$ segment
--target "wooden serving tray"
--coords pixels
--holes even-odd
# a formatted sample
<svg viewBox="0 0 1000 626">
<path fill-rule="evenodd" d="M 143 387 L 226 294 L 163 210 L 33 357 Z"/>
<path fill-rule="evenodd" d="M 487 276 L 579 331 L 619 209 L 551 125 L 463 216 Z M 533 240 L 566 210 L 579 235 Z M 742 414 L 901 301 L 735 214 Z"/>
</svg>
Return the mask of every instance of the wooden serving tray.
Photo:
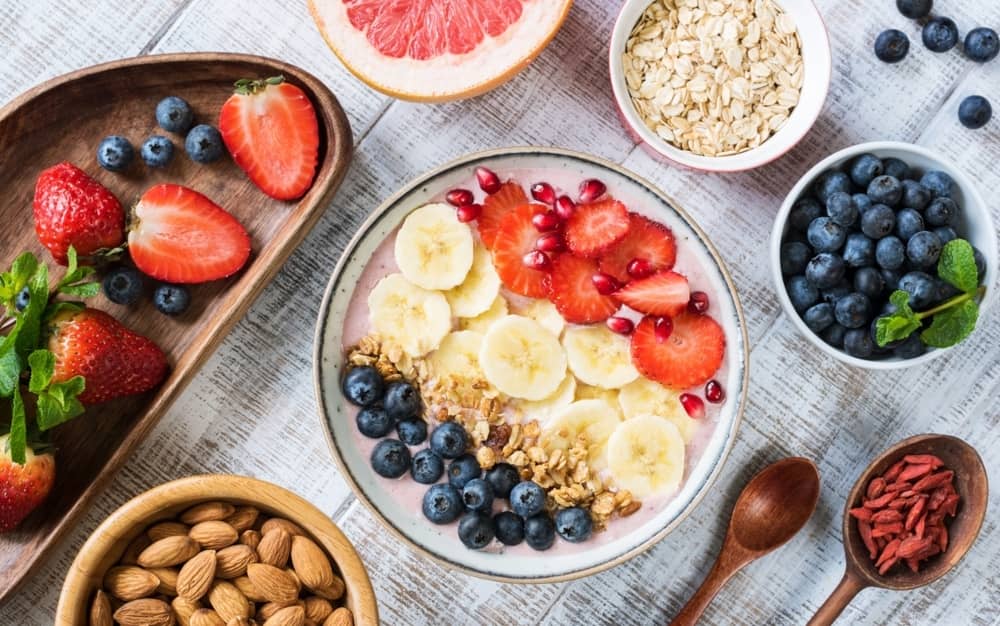
<svg viewBox="0 0 1000 626">
<path fill-rule="evenodd" d="M 151 338 L 166 351 L 172 371 L 158 391 L 91 407 L 86 414 L 52 431 L 57 449 L 57 476 L 52 495 L 16 531 L 0 536 L 0 602 L 8 595 L 76 521 L 173 402 L 230 329 L 238 321 L 324 211 L 347 171 L 353 144 L 349 123 L 336 98 L 318 79 L 296 67 L 271 59 L 243 54 L 200 53 L 139 57 L 96 66 L 53 79 L 23 94 L 0 111 L 0 263 L 5 269 L 21 251 L 31 250 L 59 276 L 49 253 L 37 241 L 33 227 L 32 202 L 36 177 L 43 169 L 62 161 L 70 161 L 106 185 L 126 207 L 133 205 L 145 189 L 159 182 L 177 182 L 201 192 L 235 215 L 251 234 L 253 254 L 246 267 L 233 278 L 193 287 L 191 308 L 177 319 L 156 312 L 148 295 L 132 308 L 113 304 L 100 294 L 87 304 L 108 311 L 132 329 Z M 264 195 L 228 157 L 207 166 L 192 162 L 183 150 L 183 139 L 165 132 L 156 125 L 154 111 L 158 100 L 169 95 L 181 96 L 193 106 L 197 122 L 217 124 L 220 109 L 237 79 L 280 75 L 305 90 L 317 111 L 321 136 L 319 168 L 312 188 L 297 202 L 280 202 Z M 112 134 L 124 135 L 137 147 L 136 163 L 126 175 L 103 171 L 96 162 L 96 148 L 103 137 Z M 169 167 L 159 171 L 146 168 L 137 154 L 142 142 L 153 133 L 167 135 L 175 142 L 175 155 Z"/>
</svg>

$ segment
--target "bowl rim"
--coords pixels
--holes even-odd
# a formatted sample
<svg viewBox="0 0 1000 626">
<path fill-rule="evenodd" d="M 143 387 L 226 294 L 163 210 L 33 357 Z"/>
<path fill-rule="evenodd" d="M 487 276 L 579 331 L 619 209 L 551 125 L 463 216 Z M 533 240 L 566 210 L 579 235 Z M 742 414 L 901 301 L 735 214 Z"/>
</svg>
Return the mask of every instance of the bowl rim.
<svg viewBox="0 0 1000 626">
<path fill-rule="evenodd" d="M 820 60 L 825 71 L 825 79 L 821 82 L 823 90 L 814 111 L 807 114 L 809 118 L 797 136 L 789 136 L 787 146 L 770 156 L 762 158 L 753 158 L 764 144 L 772 140 L 774 135 L 758 146 L 734 155 L 715 157 L 697 155 L 673 146 L 658 137 L 639 119 L 628 95 L 621 87 L 624 83 L 624 73 L 618 51 L 624 49 L 625 41 L 634 24 L 625 24 L 624 14 L 635 5 L 649 5 L 654 0 L 626 0 L 619 11 L 612 29 L 608 55 L 609 79 L 613 98 L 621 120 L 630 134 L 640 139 L 637 143 L 672 164 L 703 172 L 737 173 L 756 169 L 781 158 L 795 147 L 810 131 L 822 112 L 828 95 L 832 78 L 832 47 L 826 23 L 814 0 L 805 0 L 800 4 L 816 16 L 821 28 L 822 44 L 817 47 L 824 52 Z M 780 4 L 793 0 L 775 0 Z"/>
<path fill-rule="evenodd" d="M 992 217 L 983 198 L 973 183 L 964 172 L 933 151 L 920 145 L 897 141 L 870 141 L 846 147 L 827 156 L 812 166 L 796 183 L 785 197 L 773 223 L 769 244 L 770 269 L 776 292 L 783 311 L 791 320 L 796 329 L 814 345 L 827 354 L 844 363 L 865 369 L 878 370 L 890 370 L 920 365 L 943 355 L 964 341 L 948 348 L 933 349 L 914 359 L 867 360 L 852 356 L 829 345 L 807 327 L 792 305 L 787 293 L 780 267 L 780 250 L 790 211 L 807 186 L 813 182 L 821 172 L 854 156 L 867 152 L 876 154 L 881 151 L 893 150 L 915 154 L 936 163 L 952 177 L 968 198 L 965 204 L 978 207 L 977 214 L 984 222 L 985 230 L 990 233 L 991 249 L 983 251 L 988 261 L 993 259 L 983 280 L 986 292 L 979 304 L 981 316 L 991 305 L 995 295 L 993 286 L 996 276 L 997 237 Z"/>
<path fill-rule="evenodd" d="M 71 564 L 61 589 L 53 623 L 62 626 L 71 626 L 78 623 L 75 619 L 81 606 L 85 612 L 96 580 L 103 578 L 104 572 L 93 571 L 99 559 L 103 558 L 136 527 L 152 523 L 154 517 L 166 509 L 183 505 L 216 500 L 249 502 L 263 510 L 273 510 L 304 528 L 329 554 L 343 577 L 349 602 L 356 624 L 374 625 L 379 623 L 377 600 L 366 568 L 353 544 L 333 521 L 314 505 L 300 496 L 278 485 L 250 477 L 225 474 L 202 474 L 189 476 L 158 485 L 127 500 L 99 524 L 90 534 Z M 338 550 L 335 555 L 330 545 L 335 545 Z"/>
<path fill-rule="evenodd" d="M 535 146 L 513 146 L 469 153 L 445 163 L 411 179 L 379 205 L 363 222 L 343 250 L 326 288 L 318 315 L 313 346 L 313 378 L 318 417 L 329 448 L 343 479 L 349 484 L 355 495 L 381 524 L 408 547 L 450 571 L 457 571 L 477 578 L 511 584 L 531 584 L 565 582 L 596 574 L 621 564 L 648 550 L 676 528 L 697 508 L 719 476 L 733 448 L 745 410 L 749 387 L 750 347 L 745 316 L 736 286 L 723 259 L 707 235 L 686 211 L 667 194 L 644 178 L 611 161 L 569 149 Z M 538 154 L 582 160 L 610 170 L 641 185 L 668 204 L 704 243 L 706 251 L 716 265 L 732 299 L 742 348 L 740 395 L 733 396 L 737 401 L 732 423 L 716 463 L 705 478 L 701 488 L 677 516 L 643 542 L 607 561 L 563 574 L 516 578 L 478 570 L 442 557 L 404 534 L 370 501 L 341 456 L 328 423 L 328 412 L 324 398 L 323 367 L 324 337 L 334 293 L 340 278 L 354 250 L 372 226 L 405 196 L 441 174 L 469 163 L 507 156 L 518 156 L 526 154 Z"/>
</svg>

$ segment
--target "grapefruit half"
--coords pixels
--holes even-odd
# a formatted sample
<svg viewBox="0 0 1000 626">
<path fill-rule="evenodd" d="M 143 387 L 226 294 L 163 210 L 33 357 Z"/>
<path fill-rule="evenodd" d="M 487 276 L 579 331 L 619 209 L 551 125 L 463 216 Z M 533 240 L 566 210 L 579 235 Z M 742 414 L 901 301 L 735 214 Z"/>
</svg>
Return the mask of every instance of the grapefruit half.
<svg viewBox="0 0 1000 626">
<path fill-rule="evenodd" d="M 477 95 L 500 85 L 530 63 L 556 34 L 572 4 L 572 0 L 309 0 L 310 11 L 327 43 L 350 71 L 372 88 L 401 99 L 426 102 L 443 102 Z"/>
</svg>

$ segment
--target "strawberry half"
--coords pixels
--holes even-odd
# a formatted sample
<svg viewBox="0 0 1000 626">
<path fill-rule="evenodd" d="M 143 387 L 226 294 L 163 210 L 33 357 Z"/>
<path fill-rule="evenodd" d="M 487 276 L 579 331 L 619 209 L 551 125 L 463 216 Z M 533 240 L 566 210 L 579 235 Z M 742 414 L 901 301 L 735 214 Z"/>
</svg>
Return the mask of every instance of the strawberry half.
<svg viewBox="0 0 1000 626">
<path fill-rule="evenodd" d="M 635 213 L 630 213 L 628 234 L 621 241 L 602 255 L 599 262 L 601 271 L 612 276 L 623 284 L 632 279 L 627 270 L 629 263 L 636 259 L 644 259 L 650 263 L 653 272 L 671 269 L 676 261 L 676 243 L 671 230 L 667 227 Z"/>
<path fill-rule="evenodd" d="M 144 273 L 162 281 L 173 283 L 200 283 L 228 277 L 239 270 L 250 256 L 251 242 L 248 233 L 234 217 L 202 194 L 185 187 L 173 184 L 159 184 L 149 189 L 140 199 L 134 210 L 128 240 L 129 253 L 137 268 Z"/>
<path fill-rule="evenodd" d="M 493 262 L 498 275 L 505 286 L 515 293 L 534 298 L 545 298 L 546 292 L 543 281 L 546 276 L 545 272 L 527 267 L 524 263 L 524 256 L 533 250 L 539 235 L 532 222 L 532 216 L 545 210 L 544 206 L 536 204 L 522 204 L 502 217 L 493 242 Z"/>
<path fill-rule="evenodd" d="M 282 76 L 259 80 L 244 79 L 236 82 L 234 94 L 224 103 L 220 116 L 219 129 L 226 147 L 237 164 L 264 193 L 279 200 L 291 200 L 301 197 L 311 186 L 317 168 L 319 145 L 319 129 L 315 109 L 303 89 L 283 81 Z"/>
<path fill-rule="evenodd" d="M 31 447 L 26 448 L 25 464 L 14 463 L 10 456 L 9 445 L 9 435 L 1 435 L 0 440 L 0 534 L 13 529 L 46 499 L 52 488 L 55 477 L 55 459 L 51 453 L 36 454 Z"/>
<path fill-rule="evenodd" d="M 579 256 L 596 257 L 610 249 L 625 237 L 630 225 L 628 211 L 623 203 L 609 199 L 596 202 L 577 205 L 576 209 L 566 223 L 565 230 L 566 243 L 569 249 Z"/>
<path fill-rule="evenodd" d="M 666 271 L 641 279 L 632 281 L 613 294 L 619 301 L 637 311 L 650 315 L 675 317 L 687 307 L 691 295 L 688 281 L 686 277 L 673 271 Z"/>
<path fill-rule="evenodd" d="M 497 192 L 489 195 L 484 199 L 482 211 L 477 219 L 477 229 L 481 238 L 488 249 L 493 249 L 495 240 L 499 231 L 501 220 L 509 213 L 528 202 L 528 198 L 519 184 L 513 181 L 504 182 Z"/>
<path fill-rule="evenodd" d="M 656 318 L 651 316 L 644 317 L 637 326 L 631 340 L 631 354 L 633 363 L 642 375 L 671 388 L 680 390 L 702 385 L 713 377 L 722 363 L 725 347 L 725 338 L 723 330 L 715 320 L 708 316 L 684 312 L 673 319 L 673 330 L 664 342 L 657 339 L 655 331 Z"/>
<path fill-rule="evenodd" d="M 562 254 L 553 259 L 552 268 L 545 282 L 549 300 L 553 303 L 565 320 L 572 323 L 586 324 L 604 321 L 619 309 L 619 304 L 613 297 L 600 294 L 595 287 L 592 279 L 598 269 L 596 260 L 574 256 L 569 254 Z"/>
</svg>

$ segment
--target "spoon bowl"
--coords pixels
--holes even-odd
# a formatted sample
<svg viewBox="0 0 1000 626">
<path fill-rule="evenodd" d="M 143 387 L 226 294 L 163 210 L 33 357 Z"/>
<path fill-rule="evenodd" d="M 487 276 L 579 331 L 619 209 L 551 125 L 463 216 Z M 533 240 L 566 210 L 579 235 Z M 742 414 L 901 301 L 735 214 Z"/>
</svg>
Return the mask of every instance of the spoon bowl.
<svg viewBox="0 0 1000 626">
<path fill-rule="evenodd" d="M 737 500 L 730 522 L 732 536 L 741 546 L 752 552 L 769 552 L 790 540 L 806 522 L 814 511 L 819 496 L 819 479 L 817 469 L 811 461 L 798 457 L 784 459 L 769 466 L 755 476 L 747 485 Z"/>
</svg>

